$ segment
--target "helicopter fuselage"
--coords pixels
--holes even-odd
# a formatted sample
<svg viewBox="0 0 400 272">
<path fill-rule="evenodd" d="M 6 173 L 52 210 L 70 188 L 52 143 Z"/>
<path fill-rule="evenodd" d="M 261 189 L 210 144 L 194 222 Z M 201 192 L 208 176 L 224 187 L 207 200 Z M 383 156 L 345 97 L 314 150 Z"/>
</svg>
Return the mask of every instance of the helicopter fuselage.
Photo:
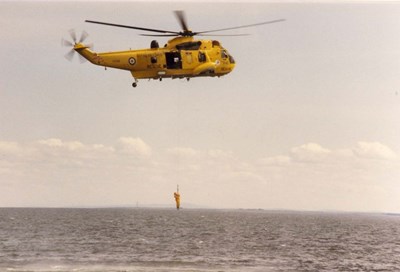
<svg viewBox="0 0 400 272">
<path fill-rule="evenodd" d="M 172 39 L 163 47 L 159 47 L 157 41 L 152 41 L 151 48 L 146 49 L 99 53 L 91 51 L 88 47 L 81 43 L 77 43 L 74 47 L 76 51 L 92 63 L 96 65 L 130 71 L 135 80 L 140 79 L 184 78 L 200 77 L 202 76 L 219 77 L 229 73 L 235 68 L 235 62 L 232 56 L 221 45 L 219 41 L 213 40 L 196 40 L 192 37 L 177 37 Z"/>
</svg>

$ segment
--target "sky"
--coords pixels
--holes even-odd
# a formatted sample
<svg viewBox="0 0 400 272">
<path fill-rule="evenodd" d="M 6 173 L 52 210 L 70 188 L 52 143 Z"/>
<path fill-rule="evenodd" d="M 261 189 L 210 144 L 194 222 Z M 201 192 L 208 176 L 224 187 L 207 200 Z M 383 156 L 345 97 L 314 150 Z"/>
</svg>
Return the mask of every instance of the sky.
<svg viewBox="0 0 400 272">
<path fill-rule="evenodd" d="M 174 205 L 173 192 L 180 186 L 182 207 L 236 208 L 379 212 L 400 212 L 400 2 L 258 2 L 222 1 L 215 4 L 182 1 L 176 2 L 73 2 L 1 1 L 0 7 L 0 207 L 82 207 Z M 282 19 L 287 21 L 253 28 L 229 31 L 225 34 L 249 33 L 243 37 L 208 37 L 219 41 L 236 59 L 236 69 L 226 77 L 155 81 L 140 80 L 137 88 L 132 88 L 133 78 L 128 71 L 107 69 L 74 59 L 71 63 L 63 57 L 71 48 L 61 47 L 61 38 L 70 39 L 68 30 L 73 29 L 79 34 L 84 30 L 90 34 L 86 43 L 93 43 L 95 52 L 148 48 L 152 38 L 140 36 L 140 31 L 84 23 L 87 19 L 152 28 L 180 30 L 173 10 L 185 10 L 190 29 L 201 31 Z M 168 40 L 159 37 L 160 45 Z"/>
</svg>

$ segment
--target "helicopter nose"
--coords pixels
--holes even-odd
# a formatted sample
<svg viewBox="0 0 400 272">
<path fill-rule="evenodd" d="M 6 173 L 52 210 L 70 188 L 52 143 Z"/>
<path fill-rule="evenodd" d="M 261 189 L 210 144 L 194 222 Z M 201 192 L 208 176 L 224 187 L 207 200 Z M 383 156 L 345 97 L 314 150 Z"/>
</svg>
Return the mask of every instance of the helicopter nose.
<svg viewBox="0 0 400 272">
<path fill-rule="evenodd" d="M 235 67 L 235 61 L 232 55 L 229 55 L 230 70 L 232 71 Z"/>
<path fill-rule="evenodd" d="M 229 55 L 229 60 L 231 64 L 235 64 L 235 61 L 232 55 Z"/>
</svg>

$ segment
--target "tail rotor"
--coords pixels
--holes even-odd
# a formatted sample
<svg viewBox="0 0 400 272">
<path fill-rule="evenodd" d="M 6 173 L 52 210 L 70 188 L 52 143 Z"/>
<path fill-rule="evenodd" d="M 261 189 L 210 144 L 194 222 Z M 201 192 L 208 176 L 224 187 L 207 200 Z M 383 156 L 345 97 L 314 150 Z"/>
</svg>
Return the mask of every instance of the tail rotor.
<svg viewBox="0 0 400 272">
<path fill-rule="evenodd" d="M 76 33 L 74 29 L 72 29 L 68 31 L 72 40 L 72 41 L 64 39 L 61 40 L 61 44 L 62 46 L 72 48 L 68 53 L 63 56 L 67 59 L 67 60 L 72 61 L 76 52 L 75 47 L 79 44 L 83 43 L 87 38 L 90 35 L 85 31 L 82 32 L 80 37 L 78 40 Z M 83 63 L 87 60 L 79 54 L 78 54 L 80 62 Z M 93 46 L 91 45 L 90 45 L 85 46 L 90 48 Z"/>
</svg>

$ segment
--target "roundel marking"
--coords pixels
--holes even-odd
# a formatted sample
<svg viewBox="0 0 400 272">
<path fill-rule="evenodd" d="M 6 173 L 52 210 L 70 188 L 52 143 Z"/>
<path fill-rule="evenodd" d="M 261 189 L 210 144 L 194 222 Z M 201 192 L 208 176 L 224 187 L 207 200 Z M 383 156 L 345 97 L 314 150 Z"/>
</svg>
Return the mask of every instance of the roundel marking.
<svg viewBox="0 0 400 272">
<path fill-rule="evenodd" d="M 136 63 L 136 59 L 132 57 L 130 59 L 129 57 L 129 61 L 128 59 L 130 65 L 135 65 Z"/>
</svg>

